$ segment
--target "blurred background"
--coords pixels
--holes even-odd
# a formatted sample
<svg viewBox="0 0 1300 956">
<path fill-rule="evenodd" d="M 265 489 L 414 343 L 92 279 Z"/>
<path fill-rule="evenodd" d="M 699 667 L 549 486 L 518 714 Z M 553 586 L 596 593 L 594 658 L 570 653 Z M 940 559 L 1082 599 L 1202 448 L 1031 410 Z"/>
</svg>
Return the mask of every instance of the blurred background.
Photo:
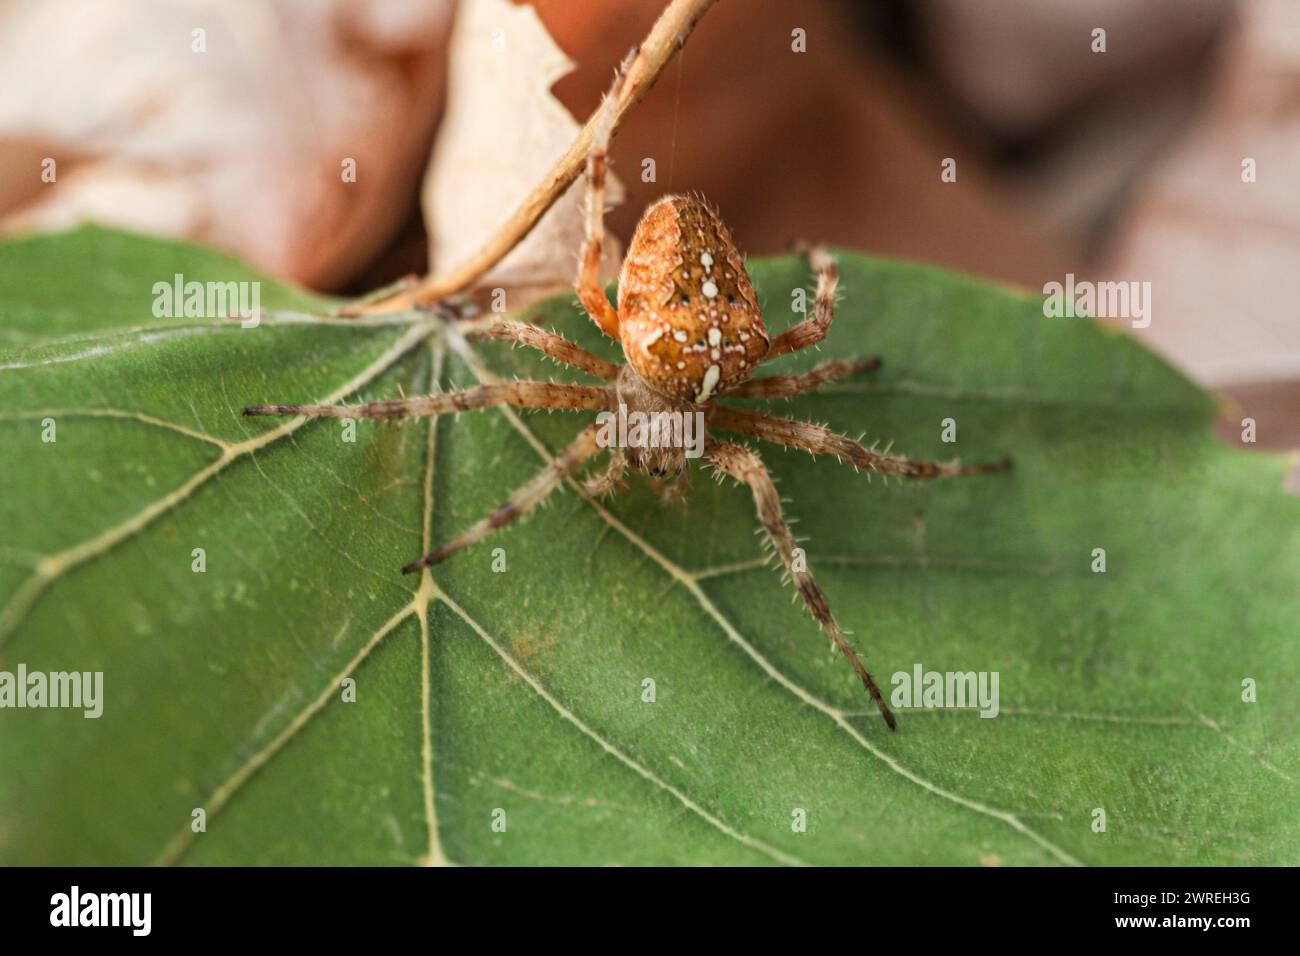
<svg viewBox="0 0 1300 956">
<path fill-rule="evenodd" d="M 1300 322 L 1288 288 L 1300 267 L 1300 1 L 1268 0 L 720 0 L 619 132 L 612 155 L 626 195 L 608 222 L 625 241 L 645 204 L 665 191 L 699 191 L 715 203 L 749 255 L 787 251 L 796 240 L 826 241 L 929 262 L 1036 291 L 1065 277 L 1151 281 L 1153 322 L 1134 334 L 1227 400 L 1220 431 L 1239 442 L 1243 416 L 1256 418 L 1260 447 L 1300 447 Z M 440 261 L 429 234 L 458 228 L 454 221 L 427 227 L 420 192 L 442 119 L 474 66 L 448 69 L 453 30 L 468 1 L 381 0 L 0 0 L 0 233 L 61 229 L 87 219 L 213 245 L 315 290 L 356 295 Z M 620 58 L 646 35 L 664 0 L 537 0 L 531 5 L 568 61 L 546 66 L 554 99 L 581 122 L 596 107 Z M 483 101 L 475 133 L 484 155 L 515 162 L 517 120 Z M 526 73 L 528 51 L 513 49 L 504 59 Z M 341 158 L 355 161 L 355 182 L 340 181 Z M 955 159 L 956 182 L 940 179 L 946 159 Z M 641 181 L 645 159 L 655 160 L 655 182 Z M 805 51 L 792 49 L 795 30 L 803 30 Z M 52 157 L 58 178 L 40 175 Z"/>
</svg>

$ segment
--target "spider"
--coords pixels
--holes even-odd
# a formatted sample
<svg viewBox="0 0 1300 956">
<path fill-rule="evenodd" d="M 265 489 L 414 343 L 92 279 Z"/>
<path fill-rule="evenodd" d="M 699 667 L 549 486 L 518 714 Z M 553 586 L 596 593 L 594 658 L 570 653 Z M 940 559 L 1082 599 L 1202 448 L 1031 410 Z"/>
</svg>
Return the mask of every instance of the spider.
<svg viewBox="0 0 1300 956">
<path fill-rule="evenodd" d="M 473 330 L 468 337 L 504 340 L 531 347 L 609 383 L 605 387 L 520 380 L 455 391 L 351 406 L 277 405 L 246 407 L 245 415 L 285 415 L 388 420 L 482 409 L 504 403 L 523 408 L 613 411 L 619 407 L 646 415 L 703 413 L 705 424 L 816 454 L 825 453 L 864 471 L 922 480 L 1002 471 L 1010 461 L 968 466 L 907 458 L 868 448 L 821 425 L 720 404 L 720 398 L 776 398 L 808 393 L 827 383 L 877 367 L 880 360 L 828 361 L 802 374 L 751 377 L 761 364 L 816 344 L 826 337 L 834 317 L 838 267 L 821 247 L 808 251 L 817 279 L 812 315 L 771 338 L 740 254 L 720 216 L 702 200 L 688 195 L 666 195 L 645 210 L 626 252 L 619 279 L 617 309 L 610 305 L 598 276 L 604 232 L 603 211 L 608 151 L 622 70 L 605 104 L 586 163 L 587 213 L 575 291 L 582 306 L 603 332 L 621 344 L 626 364 L 611 363 L 549 330 L 523 322 L 504 320 Z M 797 548 L 771 476 L 755 450 L 708 434 L 702 454 L 709 467 L 750 487 L 761 523 L 809 612 L 851 664 L 892 731 L 897 724 L 875 681 L 846 637 Z M 486 517 L 455 538 L 401 569 L 408 574 L 438 563 L 525 515 L 590 459 L 606 449 L 598 439 L 600 425 L 590 425 L 535 476 Z M 630 469 L 671 480 L 663 489 L 668 501 L 680 500 L 688 490 L 691 473 L 685 447 L 611 447 L 607 471 L 584 485 L 590 495 L 612 493 Z"/>
</svg>

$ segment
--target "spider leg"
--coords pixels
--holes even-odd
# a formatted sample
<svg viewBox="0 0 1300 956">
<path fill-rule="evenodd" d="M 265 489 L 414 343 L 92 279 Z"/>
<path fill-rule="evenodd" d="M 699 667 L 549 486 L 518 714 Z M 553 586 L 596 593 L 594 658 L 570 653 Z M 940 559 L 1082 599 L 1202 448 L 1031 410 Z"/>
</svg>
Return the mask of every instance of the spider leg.
<svg viewBox="0 0 1300 956">
<path fill-rule="evenodd" d="M 913 479 L 925 480 L 975 474 L 995 473 L 1007 470 L 1011 464 L 1009 459 L 974 465 L 909 458 L 869 449 L 852 439 L 812 423 L 724 406 L 717 406 L 711 424 L 718 427 L 755 436 L 776 443 L 818 454 L 830 454 L 863 470 Z"/>
<path fill-rule="evenodd" d="M 814 345 L 826 337 L 835 315 L 835 294 L 839 279 L 838 266 L 834 259 L 821 247 L 815 247 L 809 251 L 809 260 L 818 271 L 817 286 L 814 299 L 813 316 L 798 323 L 779 334 L 772 340 L 764 361 Z"/>
<path fill-rule="evenodd" d="M 580 347 L 558 334 L 528 323 L 509 320 L 499 322 L 469 333 L 466 338 L 477 339 L 486 338 L 511 341 L 537 349 L 557 361 L 573 366 L 601 379 L 611 381 L 618 377 L 620 369 L 618 364 L 608 361 Z"/>
<path fill-rule="evenodd" d="M 878 356 L 865 359 L 847 361 L 835 360 L 820 364 L 804 374 L 766 376 L 748 380 L 726 392 L 727 397 L 788 397 L 813 391 L 830 382 L 861 372 L 877 369 L 881 361 Z"/>
<path fill-rule="evenodd" d="M 404 399 L 380 401 L 357 405 L 271 405 L 246 407 L 243 414 L 251 416 L 272 415 L 299 415 L 311 417 L 358 418 L 385 420 L 436 415 L 481 409 L 501 404 L 508 404 L 525 408 L 572 409 L 607 409 L 613 407 L 615 400 L 614 390 L 605 387 L 523 381 L 514 381 Z"/>
<path fill-rule="evenodd" d="M 597 438 L 601 425 L 595 424 L 583 430 L 574 442 L 557 455 L 544 469 L 517 490 L 486 518 L 479 521 L 461 534 L 432 552 L 404 567 L 402 573 L 411 573 L 438 563 L 452 554 L 478 542 L 496 530 L 511 523 L 528 512 L 545 498 L 586 460 L 603 449 Z"/>
<path fill-rule="evenodd" d="M 805 605 L 822 628 L 829 633 L 835 646 L 847 657 L 869 693 L 876 703 L 890 729 L 895 729 L 896 721 L 872 677 L 845 636 L 830 610 L 825 597 L 809 571 L 796 569 L 795 558 L 796 542 L 782 514 L 779 497 L 768 471 L 756 453 L 739 445 L 727 442 L 713 442 L 706 451 L 706 457 L 718 470 L 751 487 L 757 511 L 763 526 L 781 558 Z"/>
<path fill-rule="evenodd" d="M 584 487 L 587 493 L 595 497 L 601 497 L 613 492 L 625 474 L 627 466 L 627 457 L 624 447 L 614 445 L 611 449 L 611 460 L 606 473 L 587 482 Z"/>
<path fill-rule="evenodd" d="M 585 238 L 580 254 L 579 274 L 576 285 L 577 295 L 583 307 L 602 330 L 613 339 L 619 340 L 619 321 L 617 313 L 606 297 L 604 288 L 599 279 L 599 272 L 604 234 L 604 200 L 609 144 L 617 116 L 618 101 L 628 65 L 626 60 L 620 67 L 610 91 L 604 101 L 601 120 L 595 129 L 586 168 L 587 205 L 585 223 Z"/>
</svg>

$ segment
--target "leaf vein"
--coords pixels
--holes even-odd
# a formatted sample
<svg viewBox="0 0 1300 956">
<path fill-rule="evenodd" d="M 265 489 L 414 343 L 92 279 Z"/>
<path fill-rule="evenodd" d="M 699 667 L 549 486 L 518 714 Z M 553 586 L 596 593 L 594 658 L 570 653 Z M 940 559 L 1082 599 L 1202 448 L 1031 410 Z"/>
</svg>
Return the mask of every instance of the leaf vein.
<svg viewBox="0 0 1300 956">
<path fill-rule="evenodd" d="M 191 497 L 196 490 L 235 461 L 295 432 L 311 419 L 299 416 L 265 432 L 224 447 L 221 456 L 169 493 L 151 503 L 130 517 L 95 536 L 55 554 L 46 556 L 38 562 L 35 572 L 23 581 L 0 612 L 0 648 L 5 644 L 18 624 L 52 582 L 70 570 L 106 553 Z M 410 351 L 436 327 L 431 321 L 412 327 L 362 371 L 323 399 L 322 403 L 334 402 L 356 391 L 375 379 Z"/>
</svg>

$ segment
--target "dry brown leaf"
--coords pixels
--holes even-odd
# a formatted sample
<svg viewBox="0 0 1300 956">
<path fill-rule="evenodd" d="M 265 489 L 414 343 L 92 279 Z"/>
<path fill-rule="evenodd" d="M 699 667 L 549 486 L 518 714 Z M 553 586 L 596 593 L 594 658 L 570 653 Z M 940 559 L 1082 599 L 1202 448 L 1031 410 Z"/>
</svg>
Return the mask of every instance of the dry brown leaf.
<svg viewBox="0 0 1300 956">
<path fill-rule="evenodd" d="M 90 219 L 143 232 L 188 238 L 238 254 L 270 272 L 318 287 L 337 287 L 380 251 L 406 216 L 424 163 L 441 90 L 442 53 L 450 26 L 451 0 L 279 0 L 274 4 L 204 0 L 90 5 L 77 0 L 5 0 L 0 3 L 0 232 L 45 231 Z M 56 160 L 56 181 L 41 181 L 43 159 Z M 356 160 L 356 182 L 343 181 L 342 161 Z"/>
<path fill-rule="evenodd" d="M 430 242 L 431 272 L 445 272 L 464 262 L 503 224 L 571 144 L 582 127 L 550 91 L 554 83 L 573 69 L 573 63 L 557 46 L 531 6 L 517 6 L 505 0 L 461 0 L 451 41 L 447 107 L 424 183 L 423 211 Z M 509 304 L 515 308 L 539 291 L 573 283 L 582 236 L 586 178 L 581 176 L 542 218 L 530 234 L 476 284 L 480 287 L 502 287 L 520 292 Z M 619 255 L 612 237 L 605 245 L 604 275 L 612 276 Z M 622 200 L 623 190 L 611 175 L 606 197 L 610 205 Z"/>
</svg>

